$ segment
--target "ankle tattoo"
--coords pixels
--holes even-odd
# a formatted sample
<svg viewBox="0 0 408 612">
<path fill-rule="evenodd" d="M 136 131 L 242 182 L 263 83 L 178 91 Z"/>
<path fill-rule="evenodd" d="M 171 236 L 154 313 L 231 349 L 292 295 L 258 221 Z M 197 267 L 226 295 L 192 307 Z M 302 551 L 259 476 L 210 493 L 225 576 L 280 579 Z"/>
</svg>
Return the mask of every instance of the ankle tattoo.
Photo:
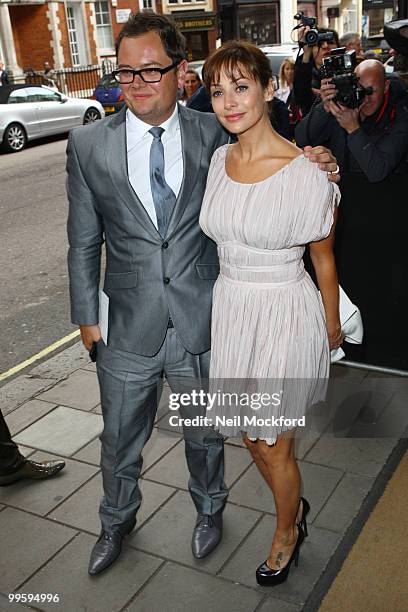
<svg viewBox="0 0 408 612">
<path fill-rule="evenodd" d="M 278 552 L 275 563 L 278 568 L 282 567 L 281 566 L 281 562 L 283 559 L 283 552 L 281 551 L 279 552 Z"/>
</svg>

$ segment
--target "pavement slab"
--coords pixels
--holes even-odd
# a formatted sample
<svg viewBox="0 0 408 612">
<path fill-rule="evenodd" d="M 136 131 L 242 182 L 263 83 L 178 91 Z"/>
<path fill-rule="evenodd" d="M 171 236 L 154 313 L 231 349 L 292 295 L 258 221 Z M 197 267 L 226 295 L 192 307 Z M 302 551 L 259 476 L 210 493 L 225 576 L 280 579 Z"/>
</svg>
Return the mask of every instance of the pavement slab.
<svg viewBox="0 0 408 612">
<path fill-rule="evenodd" d="M 47 591 L 58 594 L 60 601 L 57 603 L 35 604 L 41 610 L 54 610 L 58 609 L 68 612 L 90 611 L 95 612 L 118 612 L 136 593 L 160 566 L 163 561 L 124 545 L 120 560 L 107 571 L 95 577 L 90 577 L 87 572 L 91 550 L 96 541 L 94 537 L 84 534 L 80 534 L 76 538 L 29 580 L 21 591 L 27 593 L 43 593 L 46 584 Z"/>
<path fill-rule="evenodd" d="M 318 529 L 311 526 L 309 530 L 309 535 L 301 549 L 298 568 L 292 567 L 287 581 L 273 588 L 275 597 L 300 605 L 305 602 L 314 585 L 324 570 L 329 560 L 340 540 L 340 535 L 322 529 Z M 271 516 L 265 516 L 220 572 L 220 575 L 234 581 L 257 589 L 266 592 L 270 592 L 269 588 L 257 586 L 255 576 L 256 569 L 268 556 L 275 527 L 275 518 Z"/>
<path fill-rule="evenodd" d="M 62 471 L 52 478 L 41 480 L 22 480 L 10 486 L 0 488 L 0 502 L 43 516 L 50 512 L 88 480 L 98 471 L 96 467 L 65 459 L 66 465 Z M 37 452 L 29 458 L 38 461 L 62 458 L 41 452 Z"/>
<path fill-rule="evenodd" d="M 71 456 L 90 441 L 102 432 L 103 422 L 101 416 L 76 409 L 70 408 L 64 406 L 60 406 L 23 431 L 15 437 L 15 441 L 36 448 L 53 453 L 60 453 L 65 456 Z"/>
<path fill-rule="evenodd" d="M 229 610 L 236 612 L 250 612 L 254 610 L 262 599 L 262 595 L 246 587 L 239 585 L 187 568 L 171 563 L 165 563 L 127 608 L 127 612 L 151 612 L 155 611 L 166 612 L 225 612 Z"/>
<path fill-rule="evenodd" d="M 227 504 L 224 514 L 224 529 L 222 542 L 211 555 L 201 560 L 194 559 L 191 549 L 191 538 L 196 519 L 196 511 L 189 494 L 180 491 L 169 500 L 150 520 L 128 539 L 130 544 L 142 550 L 213 574 L 217 573 L 262 515 L 252 510 Z"/>
<path fill-rule="evenodd" d="M 82 487 L 55 510 L 50 513 L 49 517 L 63 523 L 97 535 L 100 533 L 101 527 L 98 511 L 101 497 L 103 493 L 102 484 L 102 475 L 99 473 Z M 167 486 L 146 481 L 140 479 L 140 487 L 143 497 L 141 506 L 137 516 L 137 527 L 141 526 L 150 516 L 176 492 L 176 490 Z"/>
<path fill-rule="evenodd" d="M 342 533 L 345 532 L 360 509 L 361 505 L 374 483 L 374 478 L 370 478 L 350 473 L 346 473 L 327 502 L 319 513 L 314 522 L 314 526 L 328 529 Z"/>
<path fill-rule="evenodd" d="M 53 386 L 56 382 L 53 380 L 46 380 L 28 375 L 22 375 L 0 387 L 0 409 L 4 417 L 21 405 L 49 387 Z"/>
<path fill-rule="evenodd" d="M 1 562 L 0 581 L 0 590 L 6 594 L 16 589 L 57 552 L 75 536 L 76 531 L 48 520 L 42 519 L 13 508 L 7 508 L 0 513 L 1 550 L 7 552 L 7 562 Z M 38 592 L 44 592 L 44 583 Z"/>
<path fill-rule="evenodd" d="M 397 442 L 397 440 L 390 438 L 383 438 L 379 439 L 373 438 L 338 438 L 324 435 L 304 458 L 309 462 L 321 464 L 333 467 L 356 474 L 371 477 L 377 476 Z"/>
<path fill-rule="evenodd" d="M 100 396 L 98 383 L 96 375 L 92 372 L 84 370 L 77 370 L 70 375 L 67 379 L 60 382 L 47 391 L 37 396 L 37 398 L 61 405 L 88 411 L 95 407 L 100 401 Z"/>
<path fill-rule="evenodd" d="M 304 606 L 295 604 L 276 598 L 272 596 L 268 596 L 259 608 L 257 608 L 256 612 L 301 612 Z"/>
<path fill-rule="evenodd" d="M 18 433 L 26 428 L 56 408 L 57 405 L 48 402 L 44 402 L 36 399 L 32 399 L 15 410 L 7 416 L 6 421 L 13 438 Z"/>
</svg>

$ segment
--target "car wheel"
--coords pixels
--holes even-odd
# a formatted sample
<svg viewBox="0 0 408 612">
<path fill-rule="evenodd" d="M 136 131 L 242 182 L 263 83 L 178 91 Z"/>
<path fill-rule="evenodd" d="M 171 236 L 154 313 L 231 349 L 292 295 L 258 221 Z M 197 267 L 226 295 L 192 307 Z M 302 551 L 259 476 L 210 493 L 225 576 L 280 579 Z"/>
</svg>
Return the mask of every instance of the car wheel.
<svg viewBox="0 0 408 612">
<path fill-rule="evenodd" d="M 27 136 L 24 128 L 20 124 L 16 123 L 11 123 L 6 129 L 4 133 L 3 140 L 3 145 L 4 149 L 8 152 L 16 152 L 20 151 L 25 148 L 27 141 Z"/>
<path fill-rule="evenodd" d="M 100 119 L 101 118 L 101 114 L 100 113 L 97 109 L 93 108 L 89 108 L 86 112 L 84 116 L 84 120 L 83 123 L 86 124 L 92 123 Z"/>
</svg>

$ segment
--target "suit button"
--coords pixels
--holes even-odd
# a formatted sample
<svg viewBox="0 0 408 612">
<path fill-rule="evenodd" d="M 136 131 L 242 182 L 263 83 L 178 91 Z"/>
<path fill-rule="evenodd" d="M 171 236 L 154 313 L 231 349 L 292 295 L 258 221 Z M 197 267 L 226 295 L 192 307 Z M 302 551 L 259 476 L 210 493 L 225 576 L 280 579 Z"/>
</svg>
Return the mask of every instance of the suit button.
<svg viewBox="0 0 408 612">
<path fill-rule="evenodd" d="M 168 247 L 168 243 L 166 240 L 164 243 L 163 241 L 162 247 L 163 249 L 167 249 Z"/>
<path fill-rule="evenodd" d="M 163 281 L 165 285 L 166 284 L 169 284 L 170 282 L 170 278 L 168 277 L 164 277 Z"/>
</svg>

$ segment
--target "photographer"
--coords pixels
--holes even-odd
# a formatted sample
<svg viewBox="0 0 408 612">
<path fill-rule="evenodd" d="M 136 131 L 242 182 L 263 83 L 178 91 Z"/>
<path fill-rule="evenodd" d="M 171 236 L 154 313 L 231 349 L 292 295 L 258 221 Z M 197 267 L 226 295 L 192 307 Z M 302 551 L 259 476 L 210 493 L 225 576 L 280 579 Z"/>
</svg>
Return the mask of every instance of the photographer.
<svg viewBox="0 0 408 612">
<path fill-rule="evenodd" d="M 301 108 L 303 116 L 307 115 L 316 99 L 319 94 L 321 80 L 320 69 L 325 58 L 330 56 L 331 50 L 339 46 L 338 34 L 334 31 L 323 28 L 318 28 L 319 39 L 315 45 L 309 46 L 306 42 L 307 33 L 312 29 L 308 26 L 304 26 L 299 29 L 299 43 L 303 48 L 303 52 L 296 60 L 295 66 L 293 91 L 296 104 Z M 333 36 L 330 40 L 330 32 Z"/>
<path fill-rule="evenodd" d="M 335 101 L 337 93 L 336 87 L 327 79 L 322 82 L 320 93 L 322 101 L 296 128 L 296 140 L 299 146 L 324 144 L 330 148 L 336 156 L 342 173 L 363 173 L 370 182 L 378 182 L 383 180 L 393 172 L 407 173 L 408 169 L 406 159 L 408 148 L 408 102 L 406 90 L 399 79 L 386 80 L 384 66 L 378 60 L 364 60 L 354 69 L 359 84 L 364 90 L 373 91 L 364 96 L 362 103 L 356 108 L 346 108 Z"/>
<path fill-rule="evenodd" d="M 361 311 L 364 328 L 363 345 L 345 344 L 346 359 L 376 366 L 408 370 L 406 313 L 408 309 L 408 260 L 406 246 L 406 229 L 408 222 L 406 195 L 408 188 L 408 111 L 407 94 L 399 78 L 386 81 L 383 64 L 375 60 L 365 60 L 354 69 L 340 75 L 336 72 L 342 57 L 332 58 L 336 68 L 334 78 L 340 89 L 327 81 L 322 83 L 321 92 L 322 102 L 296 127 L 295 134 L 298 145 L 324 145 L 331 148 L 340 166 L 342 179 L 340 185 L 342 196 L 336 229 L 335 254 L 340 285 Z M 339 98 L 350 107 L 339 104 Z"/>
</svg>

